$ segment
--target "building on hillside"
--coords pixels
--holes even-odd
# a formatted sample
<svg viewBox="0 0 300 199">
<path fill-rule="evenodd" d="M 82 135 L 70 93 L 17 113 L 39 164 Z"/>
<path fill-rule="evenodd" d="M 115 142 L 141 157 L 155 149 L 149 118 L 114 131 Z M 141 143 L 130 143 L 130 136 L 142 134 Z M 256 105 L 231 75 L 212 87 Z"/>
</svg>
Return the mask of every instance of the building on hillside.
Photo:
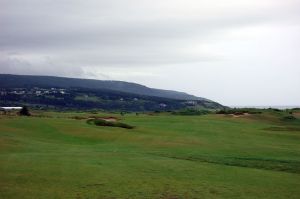
<svg viewBox="0 0 300 199">
<path fill-rule="evenodd" d="M 186 101 L 185 104 L 189 106 L 196 106 L 197 105 L 197 101 Z"/>
<path fill-rule="evenodd" d="M 0 107 L 0 110 L 7 110 L 5 111 L 14 110 L 20 110 L 23 108 L 21 107 Z"/>
<path fill-rule="evenodd" d="M 168 106 L 166 104 L 162 103 L 159 104 L 160 108 L 166 108 Z"/>
</svg>

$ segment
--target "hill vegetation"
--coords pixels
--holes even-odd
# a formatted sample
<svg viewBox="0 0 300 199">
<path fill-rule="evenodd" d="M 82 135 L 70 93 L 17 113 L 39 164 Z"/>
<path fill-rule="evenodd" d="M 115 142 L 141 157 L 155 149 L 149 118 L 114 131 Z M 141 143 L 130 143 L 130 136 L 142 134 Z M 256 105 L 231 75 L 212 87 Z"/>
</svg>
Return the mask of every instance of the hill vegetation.
<svg viewBox="0 0 300 199">
<path fill-rule="evenodd" d="M 87 79 L 81 79 L 60 77 L 48 76 L 40 76 L 20 75 L 16 75 L 0 74 L 0 87 L 5 88 L 30 88 L 34 87 L 47 88 L 51 87 L 60 88 L 81 88 L 109 90 L 118 91 L 122 92 L 148 96 L 153 96 L 157 97 L 174 99 L 183 100 L 204 100 L 206 99 L 180 92 L 168 90 L 155 89 L 144 86 L 139 84 L 120 81 L 110 81 Z"/>
<path fill-rule="evenodd" d="M 184 100 L 180 100 L 174 99 L 140 95 L 110 90 L 98 89 L 74 88 L 69 89 L 55 88 L 39 88 L 35 87 L 33 88 L 18 88 L 2 89 L 2 92 L 0 100 L 0 106 L 22 106 L 26 105 L 40 109 L 47 109 L 68 110 L 73 109 L 80 110 L 95 109 L 100 110 L 123 111 L 168 111 L 182 109 L 191 106 Z M 199 100 L 200 101 L 195 101 L 194 107 L 212 109 L 224 108 L 224 107 L 216 102 Z"/>
<path fill-rule="evenodd" d="M 170 111 L 182 109 L 190 107 L 209 109 L 217 109 L 224 108 L 222 105 L 212 101 L 188 95 L 180 92 L 151 89 L 141 85 L 126 82 L 110 81 L 86 80 L 78 79 L 42 76 L 29 76 L 7 75 L 0 75 L 0 106 L 22 106 L 26 105 L 40 109 L 47 109 L 68 110 L 72 109 L 80 110 L 95 109 L 99 110 L 122 111 Z"/>
</svg>

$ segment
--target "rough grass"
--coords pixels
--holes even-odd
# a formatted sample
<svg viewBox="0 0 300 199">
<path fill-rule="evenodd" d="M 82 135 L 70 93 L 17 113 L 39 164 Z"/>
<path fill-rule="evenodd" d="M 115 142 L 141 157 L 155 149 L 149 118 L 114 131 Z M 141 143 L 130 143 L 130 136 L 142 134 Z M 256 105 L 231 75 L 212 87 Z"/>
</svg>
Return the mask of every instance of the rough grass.
<svg viewBox="0 0 300 199">
<path fill-rule="evenodd" d="M 289 132 L 294 131 L 300 132 L 300 127 L 267 127 L 269 128 L 265 128 L 264 130 L 271 131 L 285 131 Z"/>
<path fill-rule="evenodd" d="M 220 115 L 188 116 L 180 116 L 161 114 L 155 116 L 128 114 L 122 118 L 122 122 L 138 128 L 129 130 L 122 128 L 111 128 L 104 126 L 89 125 L 84 118 L 89 118 L 90 113 L 65 113 L 48 112 L 42 113 L 44 117 L 0 117 L 0 198 L 132 198 L 264 198 L 299 198 L 300 176 L 299 170 L 300 152 L 300 142 L 299 120 L 291 121 L 282 121 L 282 113 L 265 113 L 237 118 Z M 96 117 L 106 117 L 112 114 L 100 113 Z M 72 119 L 77 115 L 79 120 Z M 280 130 L 274 130 L 274 126 Z"/>
</svg>

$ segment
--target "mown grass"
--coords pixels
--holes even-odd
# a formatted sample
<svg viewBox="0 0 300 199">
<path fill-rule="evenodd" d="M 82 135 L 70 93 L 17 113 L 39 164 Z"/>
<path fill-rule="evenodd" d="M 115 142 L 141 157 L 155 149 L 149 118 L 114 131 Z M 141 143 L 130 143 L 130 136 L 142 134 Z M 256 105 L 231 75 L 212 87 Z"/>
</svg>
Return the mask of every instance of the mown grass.
<svg viewBox="0 0 300 199">
<path fill-rule="evenodd" d="M 0 198 L 169 198 L 299 198 L 300 194 L 300 128 L 299 118 L 292 121 L 282 120 L 283 115 L 279 113 L 266 113 L 237 117 L 210 114 L 202 116 L 181 116 L 164 114 L 150 115 L 138 114 L 126 114 L 120 122 L 136 127 L 134 129 L 112 128 L 104 126 L 88 125 L 85 118 L 90 118 L 91 113 L 68 113 L 44 112 L 42 117 L 0 117 Z M 93 114 L 98 117 L 117 116 L 106 113 Z"/>
</svg>

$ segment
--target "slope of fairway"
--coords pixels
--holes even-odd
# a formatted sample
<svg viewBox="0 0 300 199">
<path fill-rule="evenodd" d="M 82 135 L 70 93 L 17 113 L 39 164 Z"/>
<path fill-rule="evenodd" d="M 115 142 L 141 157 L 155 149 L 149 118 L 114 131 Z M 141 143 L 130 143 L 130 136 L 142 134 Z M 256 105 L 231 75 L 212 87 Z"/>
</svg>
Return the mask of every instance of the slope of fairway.
<svg viewBox="0 0 300 199">
<path fill-rule="evenodd" d="M 121 121 L 136 128 L 130 129 L 97 126 L 87 124 L 85 119 L 79 120 L 71 119 L 75 116 L 89 118 L 89 113 L 52 113 L 45 113 L 47 117 L 16 117 L 0 116 L 0 198 L 131 198 L 163 198 L 167 199 L 190 198 L 282 198 L 296 199 L 300 197 L 300 142 L 299 118 L 295 121 L 284 121 L 280 119 L 280 115 L 266 113 L 259 115 L 251 115 L 237 118 L 223 115 L 189 116 L 177 116 L 164 114 L 152 116 L 148 115 L 125 115 Z"/>
</svg>

